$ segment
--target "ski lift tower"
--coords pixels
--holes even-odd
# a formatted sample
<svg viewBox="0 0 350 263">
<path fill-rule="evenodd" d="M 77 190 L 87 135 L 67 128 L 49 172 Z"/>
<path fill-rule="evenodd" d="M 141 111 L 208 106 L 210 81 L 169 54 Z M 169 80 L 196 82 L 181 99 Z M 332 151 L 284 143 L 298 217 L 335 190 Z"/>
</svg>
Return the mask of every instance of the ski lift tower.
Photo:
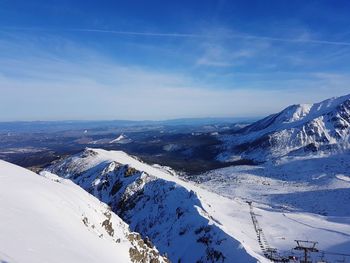
<svg viewBox="0 0 350 263">
<path fill-rule="evenodd" d="M 325 258 L 325 254 L 324 251 L 322 251 L 320 259 L 315 263 L 329 263 L 323 258 Z"/>
<path fill-rule="evenodd" d="M 312 241 L 296 240 L 294 241 L 298 244 L 297 245 L 294 249 L 296 250 L 300 250 L 304 252 L 304 260 L 300 261 L 300 263 L 312 263 L 312 261 L 308 261 L 308 253 L 316 252 L 320 251 L 316 248 L 316 246 L 318 242 Z"/>
</svg>

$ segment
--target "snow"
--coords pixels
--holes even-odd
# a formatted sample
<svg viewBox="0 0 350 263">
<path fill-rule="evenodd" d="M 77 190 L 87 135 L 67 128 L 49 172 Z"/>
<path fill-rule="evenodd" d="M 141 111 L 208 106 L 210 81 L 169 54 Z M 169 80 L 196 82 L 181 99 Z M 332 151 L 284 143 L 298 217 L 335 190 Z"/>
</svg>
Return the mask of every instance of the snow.
<svg viewBox="0 0 350 263">
<path fill-rule="evenodd" d="M 163 148 L 164 151 L 171 152 L 177 151 L 181 149 L 181 146 L 176 144 L 166 144 L 168 145 L 164 145 Z"/>
<path fill-rule="evenodd" d="M 122 134 L 115 139 L 109 142 L 112 143 L 118 142 L 124 139 L 126 137 Z"/>
<path fill-rule="evenodd" d="M 346 182 L 350 182 L 350 176 L 348 176 L 341 174 L 337 174 L 336 176 L 338 179 L 346 181 Z"/>
<path fill-rule="evenodd" d="M 125 135 L 124 134 L 120 134 L 117 138 L 113 139 L 109 138 L 104 138 L 95 140 L 87 139 L 89 141 L 86 143 L 93 145 L 111 144 L 126 144 L 131 142 L 132 140 Z"/>
<path fill-rule="evenodd" d="M 246 127 L 236 133 L 222 136 L 223 150 L 216 158 L 220 161 L 232 161 L 240 159 L 254 160 L 258 165 L 230 167 L 211 171 L 197 176 L 192 176 L 201 187 L 233 200 L 237 199 L 251 201 L 259 215 L 259 221 L 271 246 L 275 247 L 280 251 L 286 251 L 294 246 L 293 239 L 299 239 L 319 241 L 318 248 L 325 251 L 334 251 L 340 253 L 348 253 L 350 249 L 350 205 L 350 94 L 342 97 L 328 99 L 319 103 L 292 105 L 278 113 L 269 116 Z"/>
<path fill-rule="evenodd" d="M 318 241 L 317 249 L 347 254 L 350 249 L 350 144 L 349 137 L 350 95 L 341 97 L 329 99 L 320 103 L 293 105 L 280 112 L 244 128 L 242 133 L 224 137 L 228 151 L 223 152 L 217 159 L 234 161 L 246 157 L 265 161 L 257 165 L 234 166 L 215 170 L 192 177 L 197 181 L 190 181 L 182 178 L 170 168 L 157 165 L 149 165 L 123 152 L 88 148 L 83 152 L 55 163 L 40 175 L 0 160 L 0 262 L 132 262 L 130 250 L 141 250 L 145 261 L 149 261 L 152 254 L 161 262 L 167 261 L 158 252 L 167 254 L 173 262 L 236 262 L 240 263 L 270 262 L 265 256 L 259 244 L 252 218 L 256 217 L 270 248 L 276 248 L 281 255 L 290 256 L 296 239 Z M 241 146 L 245 143 L 252 144 L 242 154 L 229 151 L 232 146 Z M 123 134 L 109 143 L 120 143 L 130 141 Z M 140 233 L 144 239 L 149 238 L 157 248 L 147 245 L 136 232 Z M 163 150 L 176 151 L 177 145 L 169 144 Z M 316 148 L 312 154 L 304 148 L 312 144 Z"/>
<path fill-rule="evenodd" d="M 45 171 L 41 176 L 22 168 L 0 160 L 0 212 L 1 216 L 0 231 L 0 261 L 15 263 L 21 262 L 30 263 L 50 262 L 54 263 L 69 262 L 131 262 L 129 249 L 136 247 L 128 238 L 130 232 L 127 224 L 109 210 L 108 206 L 102 203 L 69 180 L 65 180 Z M 102 224 L 108 218 L 114 229 L 114 233 L 108 233 L 107 229 Z"/>
<path fill-rule="evenodd" d="M 123 214 L 132 228 L 144 235 L 148 235 L 162 253 L 166 252 L 175 263 L 180 256 L 186 262 L 193 262 L 193 255 L 200 255 L 204 252 L 196 242 L 199 237 L 194 235 L 191 229 L 198 229 L 198 226 L 210 226 L 215 237 L 225 237 L 228 241 L 215 248 L 222 252 L 228 261 L 245 262 L 253 262 L 247 255 L 254 257 L 255 261 L 270 262 L 264 256 L 259 246 L 246 201 L 253 201 L 254 212 L 257 216 L 260 224 L 271 247 L 277 248 L 280 253 L 288 254 L 295 245 L 294 239 L 303 239 L 319 241 L 318 249 L 346 254 L 350 249 L 350 210 L 348 204 L 350 196 L 349 191 L 350 183 L 338 175 L 348 176 L 350 159 L 348 154 L 337 156 L 320 156 L 309 159 L 304 157 L 288 157 L 259 166 L 241 166 L 219 169 L 199 176 L 200 183 L 186 181 L 158 166 L 150 166 L 120 151 L 107 151 L 100 149 L 87 149 L 84 153 L 66 160 L 52 168 L 62 175 L 81 176 L 76 182 L 101 198 L 107 197 L 109 190 L 105 192 L 97 191 L 90 188 L 89 178 L 94 179 L 102 177 L 112 185 L 117 181 L 124 184 L 120 198 L 128 201 L 134 205 Z M 132 167 L 141 172 L 123 180 L 119 170 L 108 169 L 111 164 Z M 184 212 L 184 216 L 174 220 L 178 208 Z M 188 232 L 183 238 L 177 234 L 183 230 Z M 107 174 L 101 173 L 103 169 L 111 171 Z M 189 193 L 193 193 L 192 197 L 188 198 Z M 183 250 L 186 246 L 190 250 Z"/>
<path fill-rule="evenodd" d="M 280 126 L 282 122 L 286 124 L 283 128 L 288 127 L 288 124 L 293 123 L 294 126 L 296 122 L 306 122 L 314 119 L 326 114 L 331 111 L 334 111 L 341 104 L 350 99 L 350 94 L 345 96 L 331 98 L 318 103 L 312 104 L 299 104 L 290 106 L 283 110 L 278 116 L 274 122 L 274 125 Z"/>
<path fill-rule="evenodd" d="M 0 149 L 0 153 L 3 154 L 7 154 L 24 153 L 38 153 L 47 150 L 47 148 L 41 148 L 27 147 L 25 148 L 10 148 Z"/>
<path fill-rule="evenodd" d="M 350 209 L 349 205 L 350 197 L 350 154 L 340 154 L 334 156 L 292 157 L 282 158 L 276 162 L 268 162 L 264 164 L 252 166 L 238 166 L 219 169 L 208 172 L 197 177 L 200 186 L 234 200 L 247 200 L 252 201 L 259 216 L 259 221 L 271 246 L 277 248 L 281 251 L 288 251 L 295 245 L 294 240 L 298 239 L 319 241 L 318 248 L 325 251 L 334 251 L 338 253 L 348 253 L 350 249 Z M 240 215 L 236 215 L 234 220 L 240 220 Z M 253 243 L 249 245 L 255 247 Z"/>
<path fill-rule="evenodd" d="M 117 143 L 127 143 L 131 142 L 131 138 L 130 140 L 126 135 L 122 134 L 117 137 L 117 138 L 110 141 L 109 142 L 110 144 Z"/>
<path fill-rule="evenodd" d="M 255 262 L 259 259 L 264 262 L 261 252 L 254 251 L 249 247 L 238 241 L 233 233 L 241 231 L 241 225 L 223 225 L 222 221 L 229 221 L 233 218 L 225 214 L 221 215 L 223 206 L 225 212 L 233 213 L 236 209 L 241 209 L 241 205 L 247 209 L 246 204 L 240 204 L 238 208 L 234 201 L 209 192 L 179 178 L 170 169 L 145 164 L 121 151 L 107 151 L 100 149 L 86 149 L 83 153 L 67 159 L 49 168 L 52 171 L 62 176 L 71 178 L 78 184 L 105 202 L 111 203 L 111 207 L 127 221 L 132 229 L 150 238 L 152 242 L 156 245 L 160 252 L 166 253 L 173 262 L 177 262 L 180 258 L 182 262 L 212 261 L 207 258 L 219 255 L 217 261 L 221 262 L 220 252 L 226 258 L 227 262 Z M 136 173 L 125 176 L 125 172 L 130 167 L 134 168 Z M 254 239 L 253 228 L 248 220 L 251 235 L 249 239 Z M 97 186 L 93 183 L 100 178 L 104 183 Z M 111 195 L 116 184 L 120 190 L 115 194 Z M 127 209 L 117 209 L 121 206 Z"/>
<path fill-rule="evenodd" d="M 241 159 L 246 159 L 255 160 L 260 162 L 268 159 L 281 157 L 287 155 L 312 155 L 315 151 L 329 153 L 337 153 L 350 148 L 350 135 L 349 131 L 350 123 L 350 95 L 341 97 L 328 99 L 319 103 L 294 105 L 290 106 L 278 113 L 269 116 L 246 127 L 234 134 L 226 135 L 218 137 L 224 142 L 223 146 L 224 150 L 218 157 L 218 161 L 227 161 L 232 159 L 230 155 L 236 156 L 239 155 Z"/>
</svg>

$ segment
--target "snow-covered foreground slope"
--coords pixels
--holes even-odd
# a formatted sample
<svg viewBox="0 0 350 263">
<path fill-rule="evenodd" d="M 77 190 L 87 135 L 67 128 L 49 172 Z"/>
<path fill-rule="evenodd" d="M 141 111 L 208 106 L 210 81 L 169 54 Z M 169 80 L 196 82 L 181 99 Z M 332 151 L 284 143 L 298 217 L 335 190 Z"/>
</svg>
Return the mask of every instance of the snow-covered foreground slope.
<svg viewBox="0 0 350 263">
<path fill-rule="evenodd" d="M 241 212 L 249 219 L 243 223 L 248 226 L 243 228 L 240 222 L 232 221 L 232 217 L 225 213 L 230 213 L 234 214 L 243 207 L 248 212 L 246 204 L 237 203 L 233 205 L 231 200 L 206 191 L 181 180 L 170 173 L 165 169 L 150 166 L 135 159 L 122 152 L 114 151 L 106 151 L 99 149 L 87 149 L 82 153 L 64 160 L 48 168 L 53 172 L 72 180 L 107 204 L 130 225 L 131 229 L 148 237 L 162 253 L 166 253 L 172 262 L 233 262 L 244 263 L 255 262 L 259 259 L 264 260 L 261 255 L 261 251 L 252 249 L 249 245 L 244 244 L 245 240 L 255 243 L 253 228 L 250 223 L 249 213 Z M 235 233 L 241 233 L 246 227 L 249 234 L 236 237 Z"/>
<path fill-rule="evenodd" d="M 311 154 L 316 152 L 337 153 L 350 148 L 350 95 L 329 99 L 319 103 L 311 104 L 301 104 L 289 106 L 280 112 L 269 116 L 246 127 L 231 135 L 221 136 L 224 143 L 224 152 L 218 156 L 218 159 L 224 161 L 242 159 L 240 158 L 262 161 L 272 158 L 279 157 L 286 155 L 299 155 Z"/>
<path fill-rule="evenodd" d="M 113 210 L 129 223 L 132 230 L 139 232 L 144 236 L 148 236 L 162 253 L 166 253 L 173 262 L 197 262 L 236 262 L 240 263 L 253 262 L 271 262 L 264 257 L 257 239 L 257 234 L 254 229 L 249 207 L 245 200 L 253 200 L 254 211 L 264 232 L 270 247 L 276 247 L 280 253 L 288 255 L 295 244 L 294 239 L 305 239 L 319 241 L 318 248 L 327 251 L 334 251 L 346 253 L 350 248 L 350 217 L 346 213 L 342 214 L 340 210 L 336 210 L 335 216 L 326 217 L 303 210 L 282 209 L 273 205 L 262 197 L 275 186 L 260 193 L 254 198 L 254 191 L 264 189 L 264 180 L 262 176 L 258 178 L 253 176 L 247 179 L 255 189 L 249 189 L 241 185 L 227 184 L 233 178 L 228 176 L 230 171 L 213 183 L 213 177 L 202 184 L 197 184 L 183 181 L 167 170 L 159 166 L 150 166 L 122 152 L 93 149 L 88 149 L 83 153 L 66 159 L 52 166 L 50 170 L 72 180 L 94 195 L 111 206 Z M 347 174 L 336 174 L 342 182 L 346 182 Z M 287 185 L 274 185 L 283 193 L 282 187 Z M 220 195 L 213 193 L 212 189 L 216 190 Z M 220 185 L 227 188 L 221 191 Z M 230 193 L 230 187 L 236 189 Z M 344 206 L 347 202 L 345 198 L 343 202 Z"/>
<path fill-rule="evenodd" d="M 41 176 L 22 168 L 0 160 L 0 262 L 17 263 L 21 262 L 25 263 L 70 262 L 74 263 L 99 262 L 142 262 L 149 262 L 152 258 L 164 263 L 166 259 L 160 256 L 157 250 L 146 245 L 139 234 L 130 231 L 128 226 L 104 204 L 70 181 L 46 172 Z"/>
</svg>

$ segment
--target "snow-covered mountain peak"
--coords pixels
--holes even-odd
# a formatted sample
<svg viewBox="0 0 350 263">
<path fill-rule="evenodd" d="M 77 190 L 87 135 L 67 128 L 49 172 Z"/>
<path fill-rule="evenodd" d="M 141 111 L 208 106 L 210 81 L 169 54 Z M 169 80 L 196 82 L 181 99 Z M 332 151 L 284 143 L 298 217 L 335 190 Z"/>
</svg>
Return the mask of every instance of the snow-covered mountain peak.
<svg viewBox="0 0 350 263">
<path fill-rule="evenodd" d="M 337 110 L 337 108 L 342 106 L 345 103 L 350 101 L 350 94 L 343 96 L 330 98 L 318 103 L 312 104 L 299 104 L 291 106 L 294 110 L 292 113 L 291 117 L 288 122 L 294 122 L 302 120 L 307 120 L 314 119 L 318 117 L 326 114 L 332 111 Z M 285 112 L 286 110 L 291 107 L 289 107 L 284 110 Z"/>
<path fill-rule="evenodd" d="M 278 113 L 271 115 L 242 129 L 247 132 L 248 132 L 274 128 L 275 129 L 280 129 L 289 127 L 292 125 L 298 125 L 305 122 L 310 121 L 324 115 L 329 114 L 332 112 L 340 110 L 344 106 L 350 104 L 350 94 L 345 96 L 331 98 L 318 103 L 312 104 L 296 104 L 289 106 Z"/>
<path fill-rule="evenodd" d="M 250 125 L 242 129 L 231 136 L 224 136 L 226 152 L 220 155 L 218 159 L 224 159 L 232 152 L 234 156 L 240 155 L 244 158 L 263 161 L 271 157 L 280 157 L 289 153 L 298 154 L 306 152 L 313 152 L 322 151 L 330 152 L 348 149 L 350 145 L 349 141 L 350 135 L 350 95 L 332 98 L 313 104 L 298 104 L 289 106 L 280 112 L 269 116 Z"/>
<path fill-rule="evenodd" d="M 312 104 L 296 104 L 286 108 L 286 109 L 282 111 L 280 116 L 279 117 L 280 121 L 284 123 L 289 123 L 301 120 L 309 114 L 311 107 L 312 109 Z"/>
</svg>

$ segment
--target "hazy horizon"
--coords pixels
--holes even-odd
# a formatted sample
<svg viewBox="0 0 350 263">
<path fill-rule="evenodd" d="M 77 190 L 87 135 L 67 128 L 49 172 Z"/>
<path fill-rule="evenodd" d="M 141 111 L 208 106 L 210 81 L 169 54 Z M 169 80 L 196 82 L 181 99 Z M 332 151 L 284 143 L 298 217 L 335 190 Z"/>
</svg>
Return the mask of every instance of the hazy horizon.
<svg viewBox="0 0 350 263">
<path fill-rule="evenodd" d="M 65 123 L 74 122 L 141 122 L 150 122 L 148 123 L 154 122 L 156 123 L 161 122 L 184 121 L 212 121 L 218 120 L 219 121 L 224 121 L 226 120 L 231 122 L 240 121 L 255 121 L 266 116 L 253 116 L 251 117 L 197 117 L 199 118 L 193 117 L 178 118 L 166 119 L 133 119 L 135 120 L 129 119 L 67 119 L 53 120 L 49 119 L 45 120 L 35 120 L 37 119 L 29 120 L 16 120 L 4 121 L 0 121 L 0 123 L 54 123 L 67 122 Z"/>
</svg>

